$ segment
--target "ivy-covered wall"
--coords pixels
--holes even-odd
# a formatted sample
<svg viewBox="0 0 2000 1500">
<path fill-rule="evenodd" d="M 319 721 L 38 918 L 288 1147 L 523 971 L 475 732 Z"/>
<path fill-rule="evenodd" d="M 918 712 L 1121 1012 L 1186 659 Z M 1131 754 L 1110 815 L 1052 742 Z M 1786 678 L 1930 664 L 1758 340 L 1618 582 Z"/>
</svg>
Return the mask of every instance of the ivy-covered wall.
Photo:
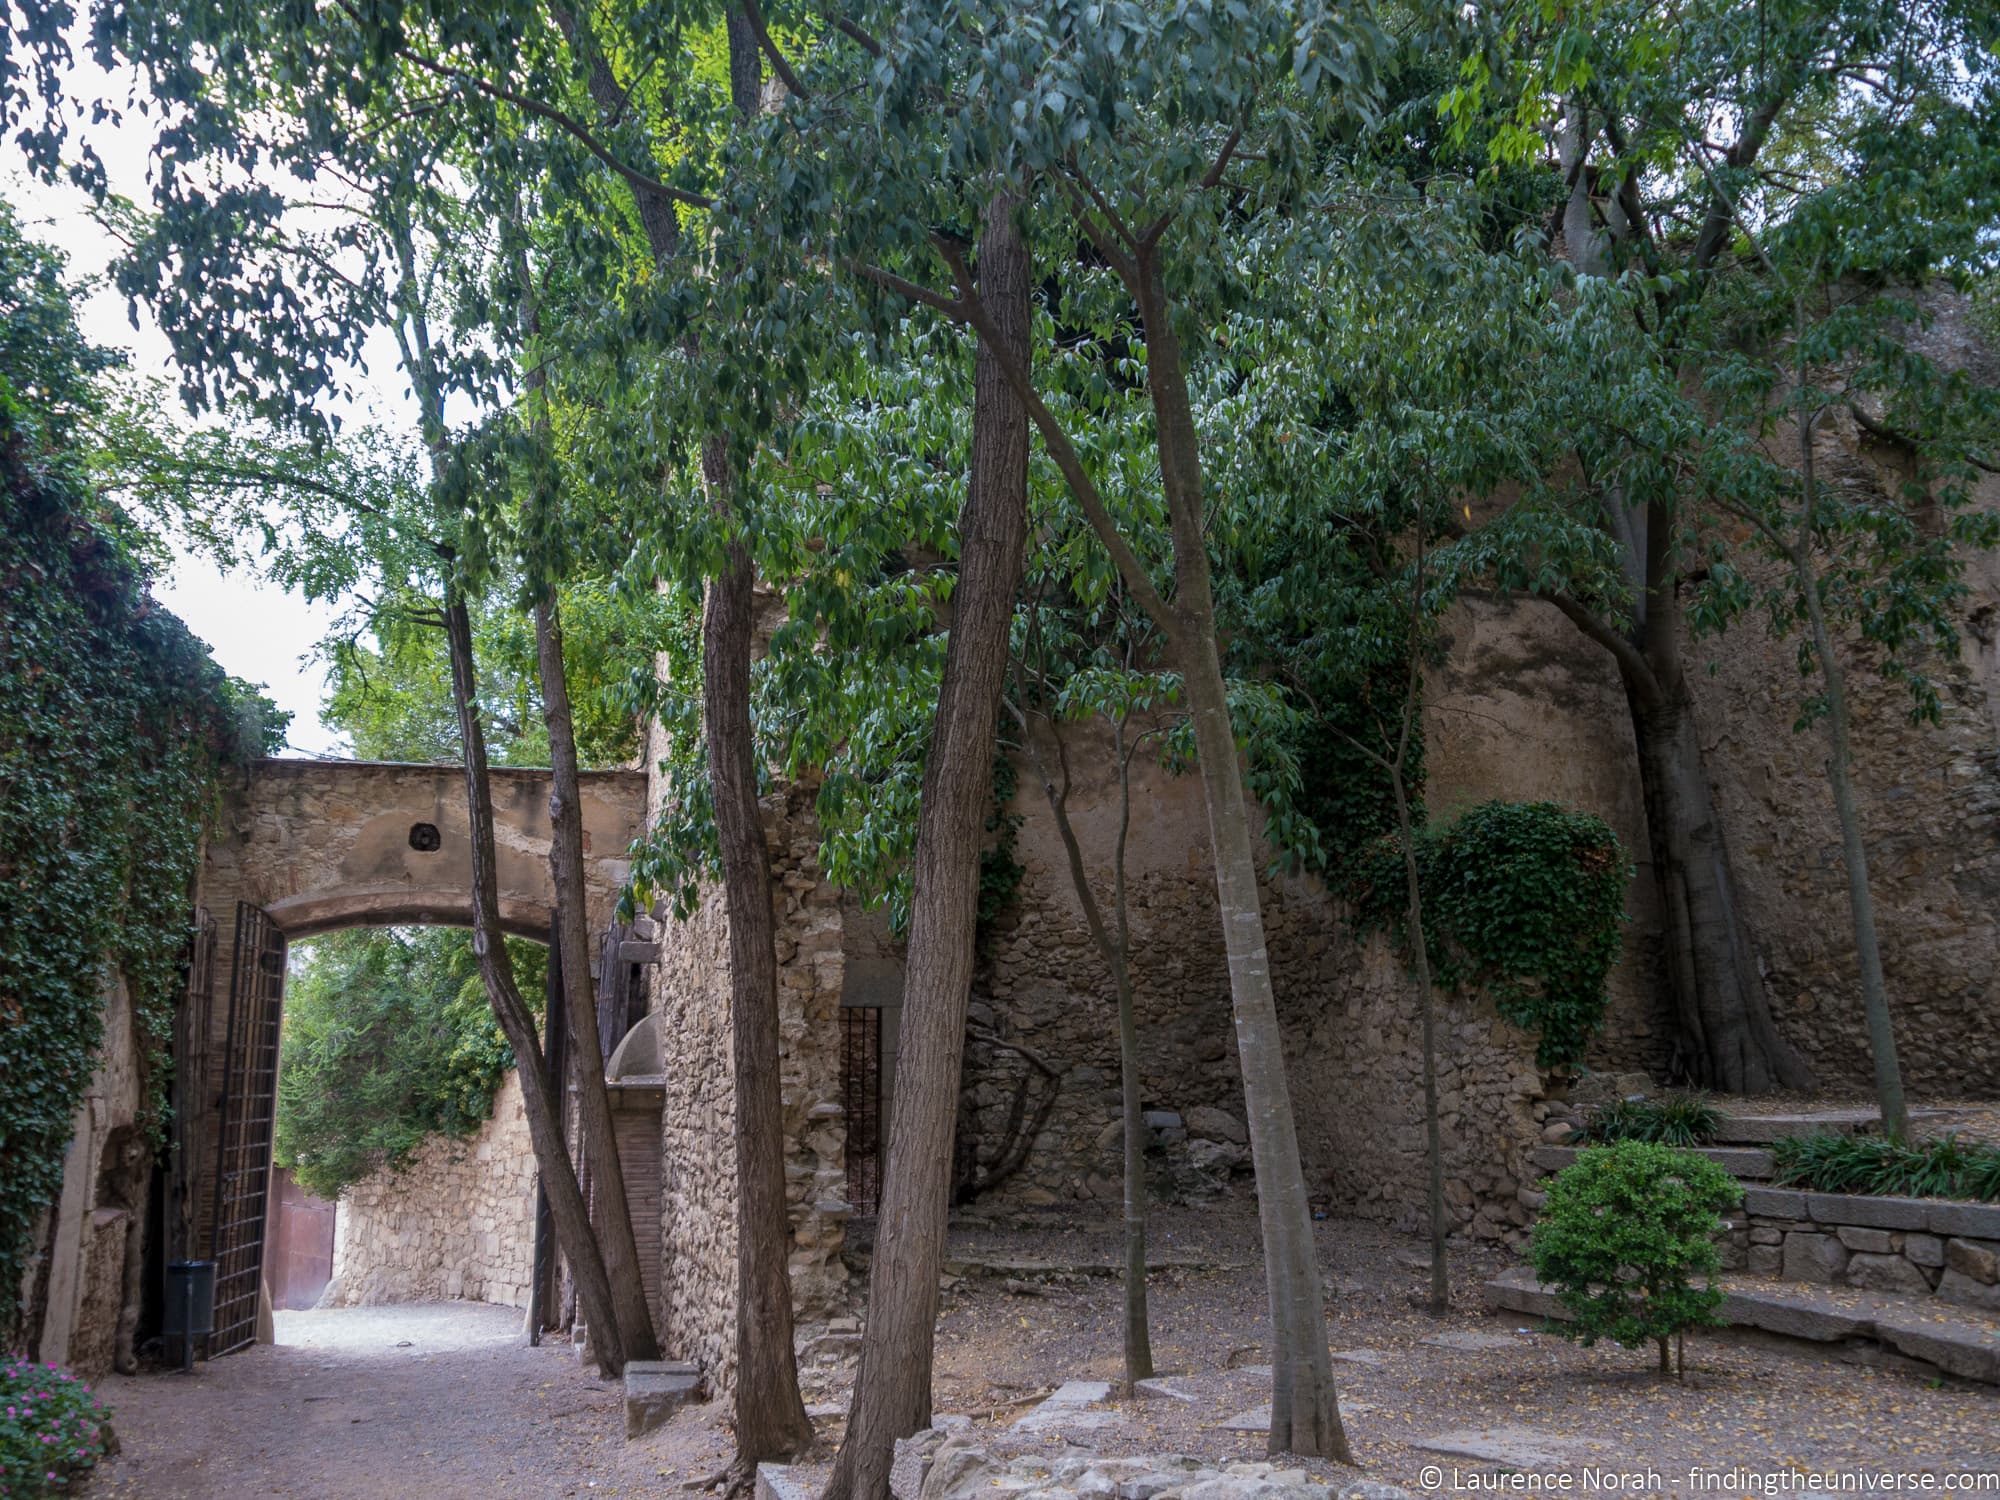
<svg viewBox="0 0 2000 1500">
<path fill-rule="evenodd" d="M 189 933 L 190 893 L 218 768 L 227 759 L 261 753 L 276 724 L 215 665 L 203 643 L 151 599 L 122 516 L 98 501 L 68 443 L 66 415 L 37 366 L 0 359 L 0 689 L 0 1045 L 0 1282 L 10 1289 L 0 1317 L 11 1329 L 26 1312 L 32 1339 L 47 1290 L 46 1267 L 30 1267 L 47 1209 L 61 1188 L 72 1121 L 99 1058 L 108 975 L 114 969 L 130 998 L 138 1077 L 137 1126 L 150 1139 L 159 1136 L 169 1066 L 166 1052 Z"/>
<path fill-rule="evenodd" d="M 9 789 L 0 809 L 0 1074 L 8 1079 L 0 1104 L 0 1283 L 19 1285 L 37 1220 L 58 1190 L 71 1120 L 95 1064 L 102 1033 L 105 967 L 115 966 L 130 992 L 139 1046 L 142 1118 L 149 1132 L 159 1130 L 168 1066 L 166 1055 L 189 930 L 189 895 L 219 762 L 243 749 L 262 749 L 245 735 L 229 684 L 196 637 L 146 596 L 142 575 L 116 537 L 91 518 L 60 483 L 8 483 L 0 529 L 0 589 L 9 601 L 0 620 L 0 769 Z"/>
</svg>

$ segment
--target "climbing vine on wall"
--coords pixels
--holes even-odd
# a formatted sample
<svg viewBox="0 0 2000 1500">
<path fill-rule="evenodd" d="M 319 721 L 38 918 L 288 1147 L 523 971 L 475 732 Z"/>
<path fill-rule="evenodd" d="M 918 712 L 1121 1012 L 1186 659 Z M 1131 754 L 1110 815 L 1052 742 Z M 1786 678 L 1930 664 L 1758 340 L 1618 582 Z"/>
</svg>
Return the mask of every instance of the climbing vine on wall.
<svg viewBox="0 0 2000 1500">
<path fill-rule="evenodd" d="M 1473 808 L 1444 828 L 1417 831 L 1417 853 L 1428 943 L 1439 987 L 1487 992 L 1503 1017 L 1539 1035 L 1537 1062 L 1546 1069 L 1574 1066 L 1600 1024 L 1607 1000 L 1606 978 L 1618 954 L 1630 866 L 1614 833 L 1601 818 L 1550 803 L 1489 802 Z M 1406 877 L 1397 837 L 1388 834 L 1359 853 L 1346 889 L 1364 929 L 1384 930 L 1406 941 Z"/>
<path fill-rule="evenodd" d="M 171 1031 L 190 928 L 189 895 L 217 772 L 228 759 L 262 753 L 283 730 L 268 702 L 226 677 L 179 620 L 150 601 L 128 522 L 92 492 L 76 449 L 75 432 L 109 356 L 85 343 L 77 329 L 58 258 L 25 238 L 0 204 L 0 708 L 0 1103 L 0 1331 L 10 1326 L 36 1219 L 59 1190 L 70 1127 L 103 1041 L 105 981 L 115 968 L 130 992 L 142 1082 L 142 1122 L 159 1127 Z"/>
<path fill-rule="evenodd" d="M 120 538 L 84 511 L 85 496 L 60 469 L 34 472 L 12 412 L 0 412 L 7 471 L 0 536 L 0 776 L 8 789 L 0 808 L 0 1066 L 0 1161 L 0 1286 L 17 1287 L 36 1217 L 57 1192 L 73 1115 L 95 1065 L 102 1038 L 107 961 L 121 974 L 132 999 L 148 1126 L 157 1127 L 189 924 L 189 897 L 218 767 L 232 755 L 262 752 L 254 715 L 246 728 L 241 695 L 177 618 L 153 605 Z"/>
</svg>

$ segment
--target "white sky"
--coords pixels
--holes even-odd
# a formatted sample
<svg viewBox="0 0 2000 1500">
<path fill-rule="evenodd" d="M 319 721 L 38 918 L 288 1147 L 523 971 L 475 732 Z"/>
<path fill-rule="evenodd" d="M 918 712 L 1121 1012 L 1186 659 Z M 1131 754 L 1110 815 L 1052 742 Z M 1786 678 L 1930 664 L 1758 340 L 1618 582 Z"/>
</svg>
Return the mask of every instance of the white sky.
<svg viewBox="0 0 2000 1500">
<path fill-rule="evenodd" d="M 210 646 L 217 661 L 231 674 L 261 684 L 279 705 L 293 714 L 286 754 L 321 755 L 346 753 L 340 737 L 319 721 L 326 674 L 311 654 L 334 620 L 334 606 L 310 603 L 267 583 L 248 568 L 225 574 L 208 558 L 184 554 L 154 587 L 154 594 Z M 0 189 L 30 235 L 66 253 L 71 279 L 100 278 L 120 246 L 90 217 L 88 196 L 67 186 L 50 188 L 31 179 L 14 145 L 0 142 Z M 78 310 L 84 334 L 97 344 L 127 350 L 138 372 L 168 372 L 171 364 L 168 343 L 143 306 L 135 329 L 120 295 L 99 284 Z M 151 202 L 147 170 L 151 121 L 130 111 L 128 124 L 79 127 L 105 161 L 113 190 L 143 206 Z M 393 419 L 411 408 L 392 355 L 369 359 L 370 375 L 356 378 L 362 407 Z M 122 108 L 127 89 L 81 58 L 68 80 L 71 100 L 111 96 Z"/>
</svg>

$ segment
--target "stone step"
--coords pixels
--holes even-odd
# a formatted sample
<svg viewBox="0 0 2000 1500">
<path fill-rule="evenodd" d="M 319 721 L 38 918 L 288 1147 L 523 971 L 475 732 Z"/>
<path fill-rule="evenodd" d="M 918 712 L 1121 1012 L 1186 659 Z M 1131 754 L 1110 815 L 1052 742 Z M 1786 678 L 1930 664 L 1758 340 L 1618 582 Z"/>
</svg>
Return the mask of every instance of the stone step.
<svg viewBox="0 0 2000 1500">
<path fill-rule="evenodd" d="M 1716 1137 L 1716 1143 L 1727 1145 L 1767 1145 L 1782 1139 L 1799 1138 L 1821 1133 L 1858 1133 L 1879 1131 L 1880 1114 L 1874 1109 L 1853 1109 L 1773 1114 L 1723 1115 Z M 1919 1109 L 1909 1112 L 1913 1124 L 1942 1122 L 1950 1117 L 1948 1111 Z"/>
<path fill-rule="evenodd" d="M 2000 1386 L 2000 1321 L 1923 1297 L 1833 1289 L 1788 1282 L 1742 1281 L 1725 1277 L 1726 1298 L 1719 1312 L 1726 1326 L 1753 1329 L 1819 1343 L 1867 1341 L 1964 1379 Z M 1552 1290 L 1537 1282 L 1531 1267 L 1516 1267 L 1486 1282 L 1481 1291 L 1489 1308 L 1563 1321 L 1569 1317 Z"/>
<path fill-rule="evenodd" d="M 1710 1146 L 1696 1149 L 1700 1154 L 1741 1180 L 1766 1181 L 1773 1176 L 1775 1169 L 1771 1154 L 1768 1150 L 1740 1147 Z M 1530 1151 L 1530 1161 L 1545 1173 L 1557 1172 L 1574 1162 L 1581 1147 L 1544 1145 Z"/>
<path fill-rule="evenodd" d="M 701 1399 L 704 1379 L 698 1365 L 679 1361 L 627 1361 L 623 1376 L 625 1423 L 625 1435 L 629 1441 L 659 1428 L 679 1406 Z"/>
</svg>

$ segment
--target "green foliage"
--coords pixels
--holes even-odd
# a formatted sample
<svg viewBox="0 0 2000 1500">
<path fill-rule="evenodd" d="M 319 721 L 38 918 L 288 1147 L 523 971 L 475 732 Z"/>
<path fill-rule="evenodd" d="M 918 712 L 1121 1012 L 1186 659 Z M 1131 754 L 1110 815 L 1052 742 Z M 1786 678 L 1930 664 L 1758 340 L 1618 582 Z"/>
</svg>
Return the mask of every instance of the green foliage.
<svg viewBox="0 0 2000 1500">
<path fill-rule="evenodd" d="M 1619 952 L 1625 890 L 1631 871 L 1616 836 L 1601 818 L 1549 803 L 1492 802 L 1475 807 L 1445 828 L 1418 831 L 1417 854 L 1429 949 L 1439 987 L 1484 990 L 1505 1018 L 1539 1035 L 1537 1062 L 1546 1069 L 1573 1066 L 1599 1025 L 1607 1002 L 1606 978 Z M 1406 880 L 1399 841 L 1389 834 L 1360 854 L 1345 889 L 1363 927 L 1405 936 Z"/>
<path fill-rule="evenodd" d="M 1715 1324 L 1724 1293 L 1712 1282 L 1720 1267 L 1715 1238 L 1726 1226 L 1722 1215 L 1740 1201 L 1741 1189 L 1725 1170 L 1696 1154 L 1649 1142 L 1629 1141 L 1587 1148 L 1548 1184 L 1547 1199 L 1532 1233 L 1531 1255 L 1538 1279 L 1552 1287 L 1575 1321 L 1554 1326 L 1587 1346 L 1607 1337 L 1630 1349 L 1650 1340 L 1661 1345 L 1664 1369 L 1666 1341 L 1692 1328 Z"/>
<path fill-rule="evenodd" d="M 139 1046 L 143 1123 L 158 1128 L 168 1073 L 167 1051 L 190 930 L 188 898 L 220 765 L 266 752 L 281 720 L 251 690 L 231 682 L 179 620 L 150 600 L 127 518 L 94 495 L 72 442 L 94 372 L 105 364 L 77 335 L 56 259 L 18 236 L 10 214 L 0 216 L 0 468 L 0 786 L 0 1039 L 0 1286 L 18 1287 L 35 1218 L 57 1192 L 72 1121 L 102 1041 L 104 987 L 115 970 L 131 996 Z"/>
<path fill-rule="evenodd" d="M 82 1380 L 52 1364 L 36 1364 L 10 1355 L 0 1367 L 0 1495 L 12 1500 L 55 1495 L 83 1483 L 105 1453 L 110 1414 Z"/>
<path fill-rule="evenodd" d="M 1820 1132 L 1807 1136 L 1781 1139 L 1771 1146 L 1778 1183 L 1828 1193 L 1969 1199 L 2000 1202 L 2000 1145 L 1962 1141 L 1955 1135 L 1901 1142 L 1878 1136 L 1838 1132 Z"/>
<path fill-rule="evenodd" d="M 1722 1125 L 1722 1113 L 1704 1093 L 1674 1094 L 1660 1100 L 1636 1099 L 1615 1099 L 1590 1113 L 1586 1130 L 1590 1140 L 1604 1143 L 1631 1140 L 1685 1148 L 1706 1145 L 1714 1140 Z"/>
<path fill-rule="evenodd" d="M 288 980 L 274 1158 L 310 1191 L 328 1198 L 383 1167 L 398 1171 L 431 1135 L 459 1138 L 472 1134 L 491 1115 L 493 1096 L 514 1060 L 491 1014 L 468 933 L 454 928 L 411 931 L 345 932 L 314 941 Z M 524 997 L 535 1003 L 543 993 L 544 948 L 509 937 L 508 954 Z"/>
</svg>

